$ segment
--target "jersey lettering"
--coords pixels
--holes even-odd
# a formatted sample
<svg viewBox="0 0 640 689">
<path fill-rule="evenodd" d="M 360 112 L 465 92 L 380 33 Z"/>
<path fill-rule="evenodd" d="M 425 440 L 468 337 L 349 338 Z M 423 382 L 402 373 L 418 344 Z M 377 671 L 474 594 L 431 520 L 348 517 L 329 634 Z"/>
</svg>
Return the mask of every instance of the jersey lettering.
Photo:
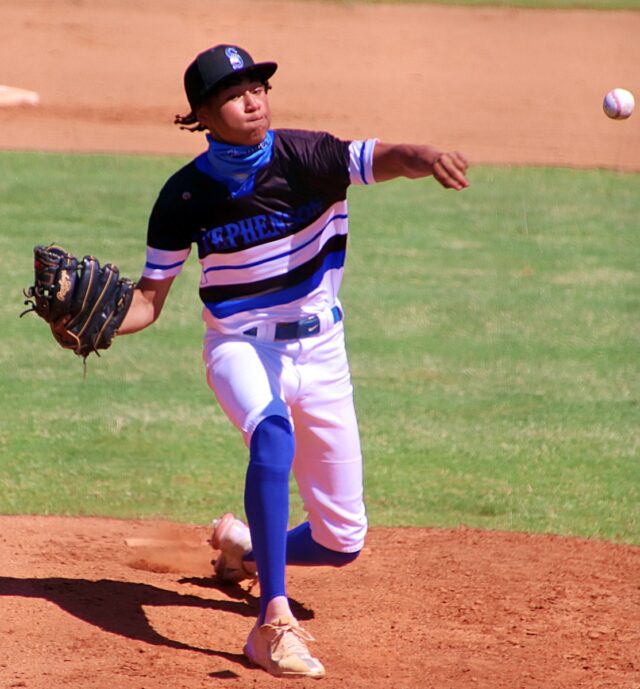
<svg viewBox="0 0 640 689">
<path fill-rule="evenodd" d="M 199 240 L 202 255 L 206 255 L 231 249 L 243 249 L 270 239 L 280 238 L 294 233 L 323 211 L 323 206 L 320 201 L 314 200 L 296 208 L 291 212 L 276 212 L 268 214 L 259 214 L 204 231 Z"/>
</svg>

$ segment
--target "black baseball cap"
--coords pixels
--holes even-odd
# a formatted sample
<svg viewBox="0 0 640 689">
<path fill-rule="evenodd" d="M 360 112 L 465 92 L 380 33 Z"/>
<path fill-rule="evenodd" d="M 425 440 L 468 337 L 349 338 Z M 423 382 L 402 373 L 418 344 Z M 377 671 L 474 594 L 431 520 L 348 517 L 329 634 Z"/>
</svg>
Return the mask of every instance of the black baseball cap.
<svg viewBox="0 0 640 689">
<path fill-rule="evenodd" d="M 209 93 L 226 78 L 235 75 L 243 75 L 265 81 L 271 77 L 277 69 L 277 62 L 267 62 L 255 63 L 250 54 L 239 46 L 220 44 L 200 53 L 188 67 L 184 76 L 184 83 L 186 95 L 192 110 L 196 108 Z"/>
</svg>

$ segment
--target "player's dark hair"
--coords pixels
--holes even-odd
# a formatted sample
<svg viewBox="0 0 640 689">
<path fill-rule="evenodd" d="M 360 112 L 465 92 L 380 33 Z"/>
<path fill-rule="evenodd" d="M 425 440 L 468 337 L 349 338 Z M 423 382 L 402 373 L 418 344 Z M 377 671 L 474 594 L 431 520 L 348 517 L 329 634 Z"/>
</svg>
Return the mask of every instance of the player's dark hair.
<svg viewBox="0 0 640 689">
<path fill-rule="evenodd" d="M 199 122 L 193 110 L 185 115 L 175 115 L 174 124 L 179 125 L 180 129 L 186 130 L 191 132 L 206 131 L 207 128 Z M 213 90 L 208 93 L 202 101 L 203 103 L 210 99 L 224 89 L 241 83 L 249 78 L 245 75 L 233 75 L 221 81 Z M 268 79 L 261 82 L 267 93 L 272 87 Z"/>
</svg>

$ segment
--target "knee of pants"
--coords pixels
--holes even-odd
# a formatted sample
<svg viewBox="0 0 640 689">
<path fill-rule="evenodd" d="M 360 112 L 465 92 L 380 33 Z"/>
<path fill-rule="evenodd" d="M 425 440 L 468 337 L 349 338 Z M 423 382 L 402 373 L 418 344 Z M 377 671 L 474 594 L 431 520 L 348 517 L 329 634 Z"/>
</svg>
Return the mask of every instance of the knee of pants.
<svg viewBox="0 0 640 689">
<path fill-rule="evenodd" d="M 353 552 L 349 553 L 339 552 L 333 552 L 336 553 L 332 556 L 332 560 L 330 563 L 333 567 L 340 568 L 350 564 L 355 561 L 362 551 L 360 550 Z"/>
<path fill-rule="evenodd" d="M 363 548 L 368 527 L 368 522 L 364 505 L 354 502 L 351 511 L 347 512 L 343 504 L 339 510 L 331 509 L 318 509 L 308 512 L 308 518 L 314 540 L 325 548 L 340 553 L 349 554 L 358 553 Z"/>
</svg>

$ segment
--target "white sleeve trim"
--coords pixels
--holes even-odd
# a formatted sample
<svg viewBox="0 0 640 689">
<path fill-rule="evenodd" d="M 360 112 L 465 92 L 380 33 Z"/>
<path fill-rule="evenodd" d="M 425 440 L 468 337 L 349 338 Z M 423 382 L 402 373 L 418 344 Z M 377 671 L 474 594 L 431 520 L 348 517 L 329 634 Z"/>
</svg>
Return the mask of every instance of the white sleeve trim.
<svg viewBox="0 0 640 689">
<path fill-rule="evenodd" d="M 191 248 L 177 251 L 169 251 L 156 249 L 147 245 L 147 253 L 145 266 L 143 272 L 143 276 L 155 280 L 162 280 L 170 277 L 174 277 L 180 273 L 185 262 L 190 253 Z"/>
<path fill-rule="evenodd" d="M 373 152 L 378 139 L 368 139 L 363 141 L 355 140 L 349 144 L 349 172 L 351 184 L 371 184 L 375 183 L 373 172 Z"/>
</svg>

